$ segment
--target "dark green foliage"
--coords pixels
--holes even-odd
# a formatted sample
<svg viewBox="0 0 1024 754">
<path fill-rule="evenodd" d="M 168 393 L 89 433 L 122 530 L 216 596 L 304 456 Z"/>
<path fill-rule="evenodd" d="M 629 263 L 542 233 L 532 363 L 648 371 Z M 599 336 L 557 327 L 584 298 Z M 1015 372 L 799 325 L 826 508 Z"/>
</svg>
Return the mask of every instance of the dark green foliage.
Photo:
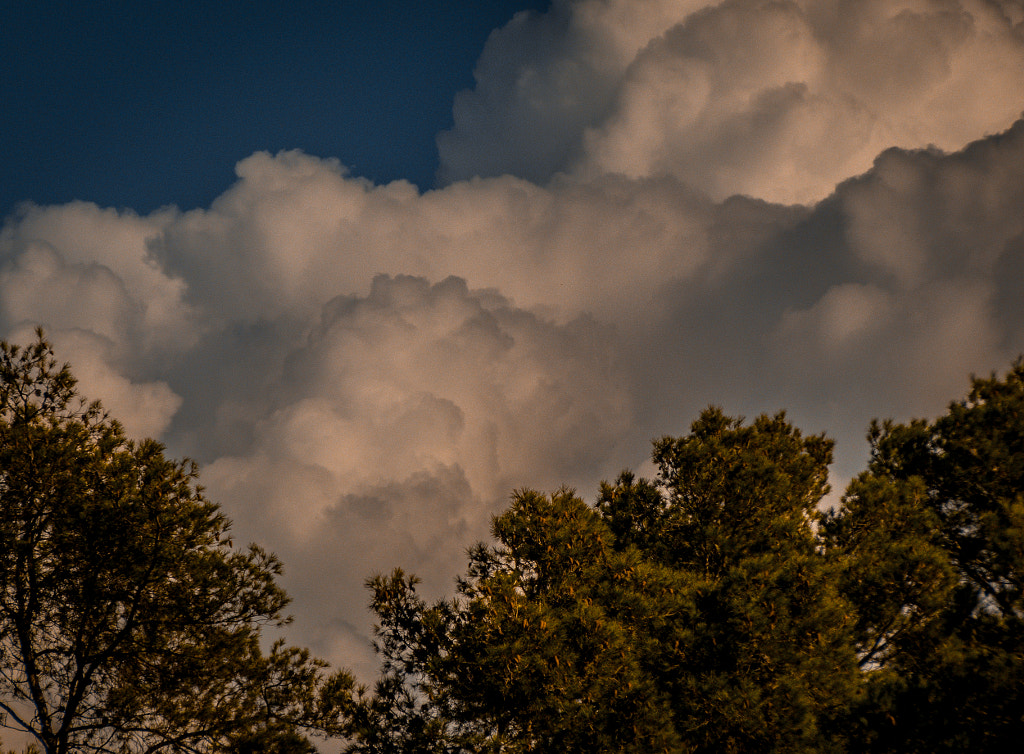
<svg viewBox="0 0 1024 754">
<path fill-rule="evenodd" d="M 428 604 L 416 592 L 417 579 L 398 570 L 369 580 L 383 672 L 369 696 L 302 650 L 280 644 L 261 650 L 261 629 L 282 623 L 287 599 L 276 583 L 281 564 L 261 548 L 233 549 L 225 517 L 201 494 L 193 464 L 168 460 L 156 442 L 130 442 L 99 407 L 81 402 L 72 377 L 41 339 L 27 349 L 0 347 L 0 704 L 6 726 L 32 731 L 44 752 L 194 752 L 314 754 L 308 731 L 348 735 L 350 754 L 495 754 L 539 752 L 912 752 L 1016 750 L 1024 734 L 1024 360 L 1002 378 L 974 379 L 970 394 L 935 421 L 872 424 L 869 468 L 851 483 L 838 509 L 821 515 L 832 445 L 824 436 L 804 436 L 780 414 L 745 424 L 713 408 L 702 413 L 687 435 L 655 442 L 656 480 L 624 473 L 589 506 L 568 489 L 547 496 L 522 489 L 493 524 L 494 543 L 474 546 L 455 598 Z"/>
<path fill-rule="evenodd" d="M 1017 361 L 1005 378 L 975 379 L 967 399 L 951 403 L 948 413 L 932 423 L 919 420 L 906 424 L 873 424 L 871 431 L 872 454 L 868 469 L 849 486 L 844 507 L 829 518 L 826 529 L 830 546 L 846 558 L 844 589 L 858 609 L 858 646 L 869 692 L 850 724 L 858 746 L 880 751 L 918 752 L 1015 750 L 1024 735 L 1024 386 L 1024 361 Z"/>
<path fill-rule="evenodd" d="M 643 649 L 653 631 L 669 632 L 677 611 L 685 610 L 684 596 L 668 570 L 643 563 L 633 551 L 626 556 L 613 550 L 612 537 L 598 515 L 567 490 L 548 498 L 529 491 L 518 493 L 510 510 L 494 522 L 500 546 L 474 548 L 467 577 L 460 582 L 460 600 L 427 607 L 414 593 L 415 580 L 398 573 L 371 581 L 375 609 L 380 617 L 379 646 L 385 669 L 360 742 L 349 751 L 510 752 L 547 751 L 665 751 L 679 747 L 666 700 L 651 678 Z"/>
<path fill-rule="evenodd" d="M 375 646 L 383 661 L 382 673 L 373 696 L 361 700 L 350 721 L 349 733 L 361 742 L 345 750 L 384 754 L 391 752 L 445 752 L 450 750 L 447 741 L 457 735 L 430 678 L 431 669 L 447 651 L 454 613 L 450 605 L 443 601 L 429 608 L 415 592 L 416 579 L 397 570 L 389 577 L 376 577 L 368 582 L 373 594 L 373 605 L 380 622 L 376 630 L 378 640 Z"/>
<path fill-rule="evenodd" d="M 832 565 L 814 534 L 815 507 L 825 490 L 831 443 L 819 437 L 804 438 L 780 416 L 759 418 L 749 428 L 711 409 L 695 423 L 690 436 L 656 443 L 657 483 L 626 475 L 604 488 L 596 511 L 565 489 L 549 497 L 529 491 L 516 492 L 510 509 L 493 523 L 497 545 L 475 547 L 457 601 L 425 606 L 402 573 L 371 581 L 385 671 L 352 751 L 529 752 L 825 751 L 834 746 L 827 725 L 853 694 L 856 678 L 847 605 L 832 586 Z"/>
<path fill-rule="evenodd" d="M 28 348 L 0 345 L 0 704 L 6 726 L 31 731 L 45 752 L 243 752 L 263 750 L 313 752 L 301 730 L 335 731 L 352 683 L 344 673 L 327 678 L 325 666 L 303 651 L 276 643 L 267 655 L 260 648 L 261 627 L 285 623 L 286 594 L 276 585 L 280 562 L 259 548 L 233 549 L 225 516 L 200 492 L 193 463 L 168 460 L 156 441 L 128 441 L 118 423 L 109 419 L 98 404 L 83 403 L 68 367 L 59 367 L 42 335 Z"/>
<path fill-rule="evenodd" d="M 676 724 L 688 732 L 687 744 L 698 751 L 822 751 L 835 745 L 826 726 L 849 699 L 855 686 L 854 659 L 849 643 L 851 624 L 849 607 L 834 587 L 835 563 L 822 552 L 814 529 L 819 501 L 827 491 L 827 466 L 831 458 L 831 442 L 820 436 L 804 437 L 781 416 L 758 418 L 748 427 L 712 408 L 701 415 L 686 438 L 665 438 L 655 443 L 654 459 L 659 468 L 657 485 L 624 475 L 615 486 L 604 485 L 598 507 L 612 523 L 639 517 L 643 525 L 622 527 L 618 545 L 635 544 L 648 556 L 684 575 L 692 585 L 696 610 L 684 665 L 676 672 L 686 692 L 677 694 Z"/>
<path fill-rule="evenodd" d="M 1024 361 L 1018 361 L 1004 378 L 975 379 L 968 396 L 935 421 L 872 424 L 870 466 L 849 486 L 841 506 L 824 516 L 817 510 L 825 491 L 832 444 L 822 436 L 804 437 L 781 416 L 759 418 L 746 426 L 713 408 L 703 413 L 687 436 L 655 442 L 656 481 L 626 473 L 603 487 L 595 509 L 564 490 L 549 497 L 522 490 L 492 528 L 497 544 L 474 548 L 456 600 L 427 605 L 415 595 L 415 580 L 400 573 L 372 580 L 384 671 L 375 695 L 362 701 L 352 752 L 686 752 L 859 752 L 1016 751 L 1024 737 Z"/>
</svg>

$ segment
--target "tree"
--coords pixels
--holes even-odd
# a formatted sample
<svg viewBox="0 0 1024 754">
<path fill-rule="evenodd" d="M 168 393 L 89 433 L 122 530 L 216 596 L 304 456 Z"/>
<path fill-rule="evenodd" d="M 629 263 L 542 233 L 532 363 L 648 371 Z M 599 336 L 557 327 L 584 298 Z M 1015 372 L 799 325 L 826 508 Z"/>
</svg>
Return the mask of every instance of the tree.
<svg viewBox="0 0 1024 754">
<path fill-rule="evenodd" d="M 287 597 L 275 581 L 282 567 L 277 559 L 257 546 L 237 551 L 232 545 L 227 518 L 201 492 L 194 463 L 169 460 L 155 440 L 129 441 L 118 423 L 80 397 L 68 366 L 59 366 L 41 331 L 36 342 L 25 348 L 0 343 L 0 703 L 4 726 L 30 732 L 46 754 L 77 752 L 186 752 L 315 751 L 303 731 L 337 733 L 354 683 L 346 673 L 329 674 L 324 663 L 278 641 L 265 655 L 260 646 L 262 627 L 284 625 Z"/>
<path fill-rule="evenodd" d="M 596 512 L 567 489 L 548 497 L 529 491 L 516 492 L 510 509 L 493 523 L 499 547 L 478 546 L 472 551 L 467 575 L 459 584 L 460 598 L 427 606 L 415 593 L 416 580 L 399 572 L 372 579 L 373 606 L 379 616 L 378 647 L 385 668 L 372 700 L 366 704 L 351 752 L 583 752 L 606 751 L 637 752 L 676 750 L 679 744 L 666 701 L 648 671 L 653 632 L 671 633 L 675 610 L 685 610 L 687 596 L 670 571 L 642 562 L 635 551 L 619 555 L 612 547 L 612 536 Z"/>
<path fill-rule="evenodd" d="M 1018 360 L 1004 377 L 974 378 L 967 398 L 950 404 L 948 412 L 933 422 L 873 423 L 869 436 L 872 450 L 867 470 L 850 485 L 841 507 L 827 519 L 825 529 L 830 547 L 845 559 L 843 589 L 858 609 L 857 646 L 868 694 L 851 717 L 851 734 L 858 747 L 882 751 L 921 752 L 975 750 L 1013 750 L 1024 733 L 1024 360 Z"/>
<path fill-rule="evenodd" d="M 832 442 L 823 436 L 804 436 L 781 415 L 761 416 L 748 426 L 714 408 L 704 411 L 684 438 L 665 437 L 655 443 L 653 457 L 659 471 L 656 483 L 622 475 L 615 485 L 604 485 L 598 506 L 616 534 L 617 547 L 636 546 L 648 557 L 684 575 L 693 586 L 696 616 L 682 669 L 662 682 L 674 689 L 676 725 L 687 732 L 687 744 L 697 751 L 825 751 L 839 746 L 830 727 L 856 692 L 855 662 L 850 643 L 850 606 L 835 587 L 836 560 L 822 550 L 816 527 L 821 515 L 817 509 L 826 492 Z"/>
<path fill-rule="evenodd" d="M 815 530 L 816 506 L 825 492 L 831 443 L 822 437 L 803 437 L 780 416 L 759 418 L 748 427 L 714 409 L 704 412 L 685 438 L 665 438 L 654 445 L 659 478 L 652 482 L 624 473 L 614 485 L 604 485 L 596 511 L 566 489 L 548 497 L 528 490 L 515 493 L 510 508 L 493 522 L 496 545 L 474 547 L 456 600 L 427 605 L 415 594 L 415 581 L 400 572 L 370 580 L 384 672 L 371 699 L 362 704 L 353 752 L 527 752 L 826 751 L 835 744 L 829 726 L 856 691 L 856 663 L 850 640 L 850 608 L 834 587 L 835 563 L 821 548 Z"/>
</svg>

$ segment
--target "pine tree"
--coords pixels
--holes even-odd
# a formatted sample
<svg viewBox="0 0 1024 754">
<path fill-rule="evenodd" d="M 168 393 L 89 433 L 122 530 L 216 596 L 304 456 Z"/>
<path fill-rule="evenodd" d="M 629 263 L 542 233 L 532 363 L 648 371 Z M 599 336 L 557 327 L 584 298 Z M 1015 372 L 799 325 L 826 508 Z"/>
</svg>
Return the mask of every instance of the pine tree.
<svg viewBox="0 0 1024 754">
<path fill-rule="evenodd" d="M 936 420 L 873 424 L 869 437 L 873 449 L 868 469 L 850 485 L 842 507 L 826 521 L 829 546 L 846 558 L 844 590 L 858 609 L 857 647 L 866 676 L 867 696 L 850 720 L 856 745 L 876 750 L 910 752 L 1012 750 L 1024 734 L 1024 361 L 1018 360 L 1004 378 L 974 379 L 967 398 L 951 403 L 947 413 Z"/>
<path fill-rule="evenodd" d="M 629 473 L 604 488 L 596 510 L 565 489 L 548 497 L 526 489 L 515 494 L 510 508 L 493 522 L 496 544 L 475 547 L 457 599 L 428 606 L 415 595 L 415 582 L 398 573 L 371 581 L 384 671 L 375 698 L 364 707 L 364 726 L 350 751 L 539 752 L 825 751 L 834 745 L 829 726 L 857 686 L 847 606 L 833 586 L 834 566 L 815 538 L 816 506 L 825 492 L 831 444 L 822 437 L 804 438 L 780 416 L 758 418 L 750 427 L 710 409 L 694 424 L 690 436 L 655 443 L 658 481 L 638 480 Z"/>
<path fill-rule="evenodd" d="M 58 364 L 41 332 L 37 341 L 25 348 L 0 343 L 0 703 L 4 726 L 32 733 L 45 754 L 80 752 L 236 752 L 264 750 L 315 752 L 304 730 L 336 731 L 353 685 L 348 674 L 327 675 L 326 666 L 303 650 L 276 643 L 267 654 L 260 647 L 262 627 L 283 625 L 287 597 L 277 583 L 280 561 L 260 548 L 234 549 L 226 516 L 201 493 L 194 464 L 166 459 L 161 446 L 152 440 L 131 441 L 98 403 L 88 404 L 79 395 L 70 368 Z"/>
</svg>

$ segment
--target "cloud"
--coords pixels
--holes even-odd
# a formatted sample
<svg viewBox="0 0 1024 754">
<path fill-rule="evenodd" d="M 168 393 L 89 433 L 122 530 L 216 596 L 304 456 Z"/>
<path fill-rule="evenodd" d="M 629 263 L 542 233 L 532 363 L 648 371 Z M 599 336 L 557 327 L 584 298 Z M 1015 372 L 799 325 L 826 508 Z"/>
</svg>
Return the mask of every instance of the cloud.
<svg viewBox="0 0 1024 754">
<path fill-rule="evenodd" d="M 1024 120 L 1004 133 L 971 144 L 959 152 L 947 155 L 934 149 L 913 151 L 888 150 L 879 156 L 872 170 L 839 186 L 833 197 L 818 206 L 810 218 L 831 216 L 836 231 L 824 251 L 846 258 L 849 270 L 785 309 L 769 340 L 779 365 L 796 361 L 805 366 L 805 377 L 796 377 L 784 394 L 795 403 L 819 392 L 835 402 L 835 425 L 850 424 L 853 406 L 873 404 L 881 416 L 930 415 L 965 389 L 965 375 L 1002 368 L 1022 350 L 1019 298 L 1023 289 L 1024 209 Z"/>
<path fill-rule="evenodd" d="M 670 174 L 721 199 L 737 192 L 779 202 L 813 202 L 826 197 L 840 180 L 868 169 L 877 153 L 888 147 L 921 148 L 933 144 L 947 151 L 1007 127 L 1022 113 L 1020 93 L 1024 83 L 1024 45 L 1018 4 L 975 1 L 837 3 L 832 0 L 732 0 L 718 4 L 587 0 L 557 4 L 547 17 L 521 16 L 490 38 L 477 71 L 477 87 L 456 99 L 453 129 L 440 136 L 441 176 L 447 180 L 509 173 L 544 182 L 557 172 L 619 173 L 633 178 Z"/>
<path fill-rule="evenodd" d="M 935 149 L 915 151 L 887 150 L 878 157 L 872 171 L 840 188 L 851 241 L 859 257 L 911 286 L 925 278 L 945 277 L 957 274 L 987 276 L 1004 253 L 1006 242 L 1024 233 L 1024 219 L 1019 210 L 1024 204 L 1024 184 L 1020 179 L 1024 165 L 1024 122 L 1019 122 L 1003 134 L 974 143 L 951 157 Z"/>
<path fill-rule="evenodd" d="M 152 247 L 166 227 L 178 217 L 176 209 L 161 210 L 143 218 L 128 210 L 120 212 L 85 202 L 73 202 L 65 205 L 46 207 L 27 205 L 0 231 L 0 257 L 7 261 L 4 277 L 9 289 L 3 297 L 6 316 L 39 320 L 42 313 L 57 323 L 80 325 L 110 336 L 118 329 L 122 334 L 114 340 L 131 340 L 133 348 L 151 352 L 190 346 L 196 338 L 196 323 L 184 299 L 185 281 L 167 273 L 152 255 Z M 46 296 L 25 296 L 28 287 L 48 291 Z M 73 308 L 82 321 L 71 323 L 66 318 Z"/>
<path fill-rule="evenodd" d="M 499 510 L 513 487 L 534 484 L 547 488 L 591 478 L 604 469 L 624 427 L 632 425 L 632 398 L 614 331 L 584 316 L 559 325 L 517 308 L 495 292 L 470 290 L 463 280 L 453 277 L 434 284 L 412 276 L 377 276 L 366 296 L 343 296 L 329 301 L 305 345 L 292 351 L 278 383 L 271 388 L 277 400 L 257 421 L 256 441 L 245 455 L 219 458 L 205 468 L 204 481 L 220 500 L 246 522 L 246 531 L 271 541 L 303 579 L 326 568 L 338 578 L 320 586 L 311 600 L 300 599 L 300 608 L 327 616 L 343 615 L 351 626 L 361 625 L 363 577 L 401 564 L 427 577 L 435 594 L 447 588 L 469 542 L 486 536 L 491 515 Z"/>
<path fill-rule="evenodd" d="M 134 433 L 160 436 L 174 454 L 198 457 L 209 493 L 235 520 L 238 539 L 257 539 L 282 556 L 298 619 L 293 639 L 369 672 L 364 577 L 400 565 L 425 576 L 431 593 L 441 595 L 514 486 L 575 485 L 590 498 L 599 480 L 645 461 L 651 436 L 685 432 L 697 412 L 711 402 L 747 416 L 783 408 L 808 432 L 827 431 L 838 439 L 836 479 L 851 478 L 864 461 L 863 434 L 871 417 L 933 415 L 966 388 L 967 374 L 1003 368 L 1024 346 L 1024 121 L 1011 125 L 1024 100 L 1020 6 L 1010 3 L 642 2 L 557 0 L 547 15 L 523 15 L 493 35 L 478 66 L 478 87 L 456 103 L 455 127 L 440 142 L 450 184 L 424 194 L 405 181 L 376 186 L 334 161 L 294 151 L 252 154 L 237 165 L 237 180 L 207 208 L 140 215 L 83 204 L 24 208 L 0 230 L 0 331 L 24 343 L 37 323 L 46 326 L 90 397 L 101 397 Z M 877 43 L 899 37 L 914 54 Z"/>
<path fill-rule="evenodd" d="M 91 396 L 102 396 L 108 409 L 121 421 L 130 435 L 159 437 L 167 430 L 182 401 L 161 376 L 171 359 L 196 343 L 201 326 L 183 299 L 184 281 L 165 274 L 148 254 L 148 244 L 175 215 L 173 211 L 159 212 L 144 218 L 79 202 L 57 207 L 28 206 L 0 232 L 0 329 L 12 342 L 29 343 L 37 326 L 45 326 L 49 338 L 58 346 L 59 358 L 73 362 L 82 391 Z"/>
<path fill-rule="evenodd" d="M 362 291 L 379 271 L 423 276 L 435 281 L 456 273 L 478 286 L 498 288 L 519 306 L 549 306 L 570 317 L 583 310 L 596 313 L 625 312 L 657 281 L 692 273 L 706 259 L 707 247 L 703 235 L 712 206 L 706 198 L 674 180 L 633 181 L 611 176 L 588 182 L 564 181 L 545 187 L 509 177 L 459 183 L 421 195 L 405 181 L 379 186 L 349 176 L 338 163 L 295 152 L 259 153 L 238 163 L 238 182 L 207 209 L 192 210 L 169 223 L 149 248 L 173 275 L 190 281 L 186 300 L 214 320 L 304 319 L 317 314 L 321 306 L 337 294 Z M 620 264 L 623 248 L 632 252 L 634 273 L 614 279 L 605 270 Z"/>
<path fill-rule="evenodd" d="M 504 27 L 492 32 L 475 69 L 476 88 L 457 95 L 453 108 L 454 128 L 438 135 L 441 182 L 447 183 L 479 176 L 493 176 L 509 173 L 536 182 L 543 182 L 556 172 L 564 169 L 582 154 L 582 132 L 608 115 L 623 73 L 640 50 L 684 15 L 700 7 L 702 3 L 673 0 L 648 0 L 642 4 L 612 0 L 554 0 L 548 14 L 520 12 Z"/>
<path fill-rule="evenodd" d="M 567 482 L 591 495 L 598 480 L 645 459 L 649 437 L 684 432 L 697 411 L 712 401 L 739 415 L 786 408 L 807 431 L 827 430 L 839 439 L 837 476 L 849 478 L 863 461 L 862 434 L 871 416 L 932 414 L 964 388 L 966 374 L 1002 367 L 1023 346 L 1019 298 L 1024 232 L 1022 221 L 1023 124 L 955 152 L 887 150 L 867 173 L 841 183 L 831 197 L 813 207 L 790 207 L 739 197 L 716 203 L 673 178 L 566 177 L 543 187 L 513 178 L 476 180 L 421 194 L 402 183 L 379 187 L 349 175 L 335 162 L 297 153 L 252 156 L 239 165 L 239 181 L 207 209 L 142 217 L 79 205 L 34 209 L 6 226 L 0 277 L 0 310 L 6 332 L 25 341 L 33 323 L 49 326 L 91 395 L 102 397 L 134 432 L 160 435 L 176 454 L 199 457 L 208 491 L 235 518 L 239 537 L 260 540 L 283 556 L 300 619 L 296 636 L 339 660 L 369 668 L 361 582 L 371 572 L 401 564 L 422 574 L 439 594 L 460 566 L 465 545 L 485 535 L 489 519 L 518 484 L 550 489 Z"/>
</svg>

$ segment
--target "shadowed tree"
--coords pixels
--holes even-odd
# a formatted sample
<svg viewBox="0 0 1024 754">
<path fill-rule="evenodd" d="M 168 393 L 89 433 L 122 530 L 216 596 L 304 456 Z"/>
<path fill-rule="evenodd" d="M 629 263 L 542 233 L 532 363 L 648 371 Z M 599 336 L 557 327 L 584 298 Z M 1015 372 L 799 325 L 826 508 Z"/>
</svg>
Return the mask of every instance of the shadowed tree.
<svg viewBox="0 0 1024 754">
<path fill-rule="evenodd" d="M 596 511 L 566 489 L 550 496 L 522 490 L 492 526 L 497 543 L 474 548 L 456 600 L 427 605 L 415 593 L 415 581 L 400 572 L 370 580 L 384 670 L 375 695 L 361 706 L 352 752 L 534 752 L 825 751 L 840 747 L 828 726 L 856 692 L 856 660 L 850 640 L 850 608 L 834 587 L 835 566 L 815 535 L 816 507 L 825 491 L 832 443 L 821 437 L 804 437 L 781 416 L 761 417 L 748 427 L 713 409 L 702 414 L 687 437 L 659 440 L 653 454 L 660 470 L 657 481 L 638 480 L 628 473 L 603 488 Z"/>
<path fill-rule="evenodd" d="M 850 643 L 851 609 L 835 587 L 836 561 L 822 551 L 817 533 L 818 506 L 826 492 L 832 442 L 822 436 L 804 436 L 781 415 L 759 417 L 748 426 L 714 408 L 704 411 L 686 436 L 657 440 L 652 458 L 659 468 L 657 481 L 636 480 L 626 473 L 613 485 L 604 485 L 598 507 L 614 531 L 617 547 L 635 546 L 648 558 L 686 576 L 691 584 L 695 607 L 683 667 L 659 680 L 662 688 L 671 688 L 677 726 L 684 731 L 688 748 L 699 751 L 824 751 L 840 747 L 829 726 L 856 693 L 855 663 Z"/>
<path fill-rule="evenodd" d="M 866 674 L 867 697 L 851 718 L 855 747 L 883 751 L 917 752 L 1016 750 L 1024 733 L 1024 361 L 1018 360 L 1004 378 L 974 379 L 968 397 L 951 404 L 947 413 L 934 422 L 874 423 L 869 436 L 872 451 L 868 469 L 850 485 L 841 508 L 828 518 L 825 529 L 830 546 L 846 558 L 843 588 L 858 610 L 857 647 Z"/>
<path fill-rule="evenodd" d="M 0 707 L 5 727 L 31 732 L 45 754 L 76 752 L 315 752 L 305 732 L 338 733 L 354 684 L 346 673 L 329 674 L 325 665 L 303 650 L 276 643 L 265 654 L 260 645 L 262 627 L 284 625 L 287 597 L 276 582 L 280 561 L 255 545 L 240 551 L 232 546 L 227 518 L 201 493 L 194 464 L 168 459 L 154 440 L 130 441 L 98 405 L 83 402 L 68 366 L 60 367 L 41 332 L 37 341 L 26 348 L 0 344 Z"/>
<path fill-rule="evenodd" d="M 363 711 L 363 725 L 355 731 L 359 741 L 349 752 L 463 752 L 606 751 L 639 752 L 677 750 L 678 742 L 669 707 L 648 671 L 656 635 L 671 637 L 676 618 L 688 608 L 686 591 L 670 571 L 641 561 L 636 552 L 616 553 L 610 532 L 597 513 L 566 489 L 549 497 L 525 490 L 515 495 L 510 509 L 493 523 L 498 547 L 477 546 L 472 552 L 467 576 L 460 581 L 458 600 L 427 606 L 415 593 L 416 580 L 398 572 L 371 580 L 373 606 L 379 616 L 378 645 L 385 666 L 374 697 Z"/>
</svg>

